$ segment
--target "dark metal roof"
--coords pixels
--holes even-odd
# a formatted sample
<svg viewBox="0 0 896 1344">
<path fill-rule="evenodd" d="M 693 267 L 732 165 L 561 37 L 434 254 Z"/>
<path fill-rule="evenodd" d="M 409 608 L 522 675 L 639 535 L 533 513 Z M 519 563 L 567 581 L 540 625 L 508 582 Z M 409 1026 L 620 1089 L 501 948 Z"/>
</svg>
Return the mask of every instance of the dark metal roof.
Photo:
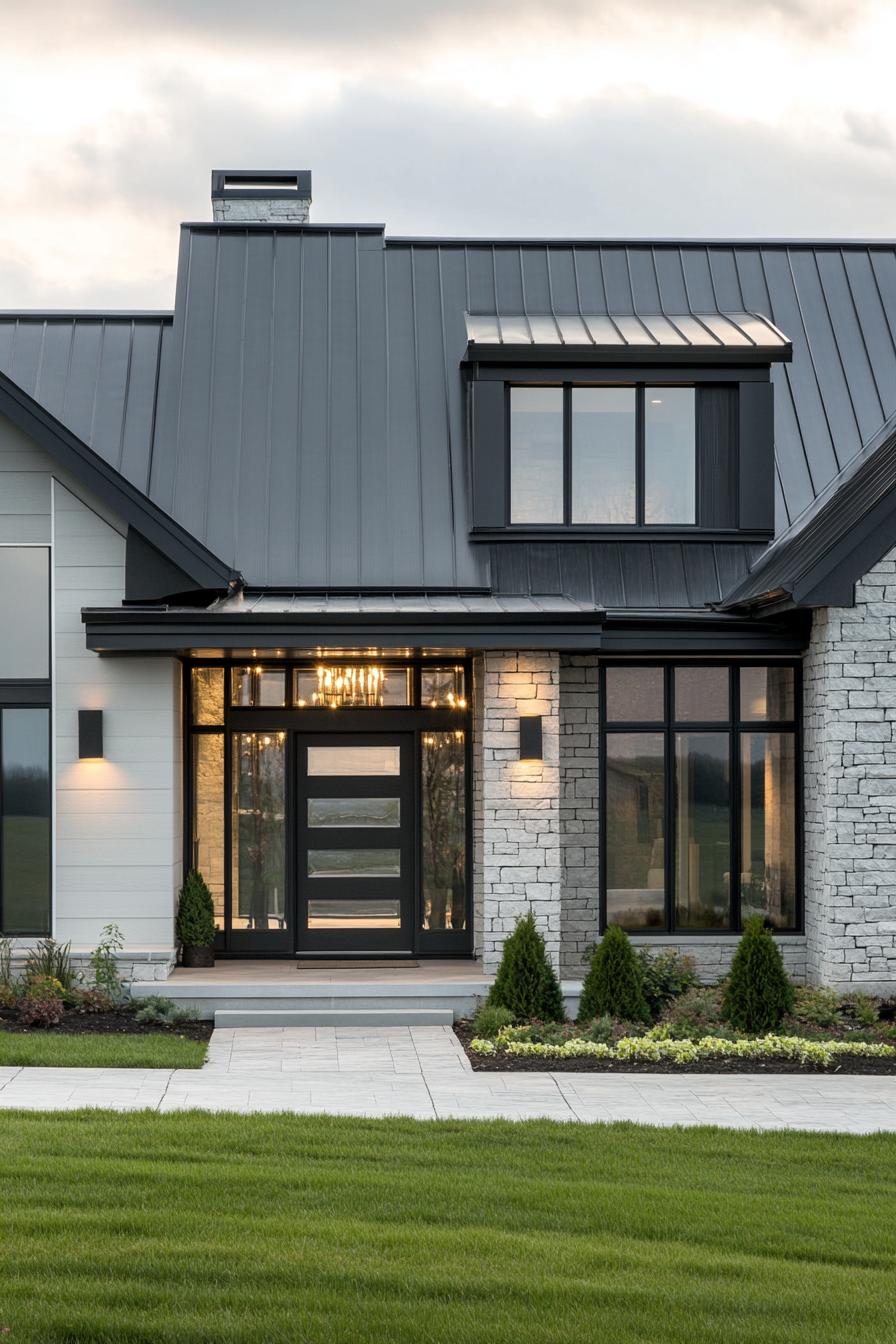
<svg viewBox="0 0 896 1344">
<path fill-rule="evenodd" d="M 728 314 L 760 314 L 793 341 L 792 364 L 774 364 L 778 527 L 782 532 L 822 493 L 896 410 L 896 243 L 680 242 L 387 240 L 378 226 L 248 226 L 205 224 L 183 228 L 174 321 L 156 317 L 0 317 L 0 366 L 211 550 L 257 585 L 341 587 L 415 586 L 468 588 L 490 586 L 489 547 L 470 542 L 461 364 L 468 347 L 465 313 L 559 323 L 565 317 L 628 319 L 694 314 L 716 321 Z M 655 542 L 639 553 L 654 556 L 653 605 L 664 606 L 666 584 L 696 600 L 715 600 L 716 581 L 667 580 Z M 643 584 L 626 578 L 638 552 L 619 551 L 617 589 L 630 602 Z M 726 565 L 735 553 L 711 548 L 702 562 L 681 548 L 681 569 Z M 606 588 L 616 560 L 596 576 Z M 152 425 L 155 380 L 160 389 Z"/>
<path fill-rule="evenodd" d="M 22 314 L 0 313 L 0 370 L 141 491 L 149 491 L 157 391 L 164 346 L 171 334 L 172 314 L 152 312 L 103 314 L 94 313 L 43 312 Z"/>
<path fill-rule="evenodd" d="M 853 585 L 896 541 L 896 415 L 889 420 L 807 511 L 757 560 L 749 574 L 725 593 L 720 609 L 741 610 L 753 607 L 850 604 Z"/>
<path fill-rule="evenodd" d="M 480 346 L 505 346 L 576 347 L 598 351 L 634 351 L 640 356 L 646 351 L 660 350 L 664 353 L 689 351 L 692 359 L 701 357 L 707 352 L 724 350 L 740 358 L 762 355 L 766 362 L 790 356 L 791 348 L 788 338 L 759 313 L 701 313 L 617 315 L 552 312 L 548 314 L 523 313 L 515 314 L 466 313 L 465 317 L 468 340 L 473 357 Z"/>
<path fill-rule="evenodd" d="M 502 597 L 516 594 L 559 595 L 609 610 L 630 608 L 675 610 L 699 608 L 719 602 L 726 592 L 747 574 L 749 565 L 763 551 L 761 546 L 735 542 L 721 543 L 661 541 L 582 542 L 524 542 L 500 543 L 492 546 L 492 570 L 495 592 Z"/>
</svg>

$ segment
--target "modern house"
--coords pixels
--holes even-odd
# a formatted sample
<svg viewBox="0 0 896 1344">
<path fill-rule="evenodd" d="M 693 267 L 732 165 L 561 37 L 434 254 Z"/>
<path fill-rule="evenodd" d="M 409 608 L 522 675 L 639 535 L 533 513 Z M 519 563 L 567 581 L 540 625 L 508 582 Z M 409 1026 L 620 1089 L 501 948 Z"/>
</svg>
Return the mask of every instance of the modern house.
<svg viewBox="0 0 896 1344">
<path fill-rule="evenodd" d="M 85 951 L 110 921 L 122 929 L 129 974 L 163 980 L 175 965 L 174 904 L 186 868 L 200 868 L 216 899 L 219 959 L 479 958 L 490 971 L 517 916 L 531 908 L 562 974 L 574 980 L 606 923 L 622 923 L 640 943 L 687 948 L 708 978 L 723 972 L 747 915 L 765 916 L 798 978 L 893 993 L 896 943 L 896 242 L 389 238 L 380 224 L 309 224 L 309 172 L 213 173 L 213 221 L 183 224 L 173 312 L 3 312 L 0 316 L 0 932 L 24 945 L 49 932 Z"/>
</svg>

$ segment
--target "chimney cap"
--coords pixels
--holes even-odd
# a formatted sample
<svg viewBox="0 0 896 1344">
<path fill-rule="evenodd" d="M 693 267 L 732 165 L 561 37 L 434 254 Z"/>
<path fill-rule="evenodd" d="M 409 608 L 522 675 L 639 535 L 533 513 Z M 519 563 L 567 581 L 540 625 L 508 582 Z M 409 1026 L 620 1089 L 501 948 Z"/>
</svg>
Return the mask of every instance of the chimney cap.
<svg viewBox="0 0 896 1344">
<path fill-rule="evenodd" d="M 215 169 L 212 173 L 212 200 L 237 199 L 250 200 L 289 199 L 311 201 L 311 170 Z"/>
</svg>

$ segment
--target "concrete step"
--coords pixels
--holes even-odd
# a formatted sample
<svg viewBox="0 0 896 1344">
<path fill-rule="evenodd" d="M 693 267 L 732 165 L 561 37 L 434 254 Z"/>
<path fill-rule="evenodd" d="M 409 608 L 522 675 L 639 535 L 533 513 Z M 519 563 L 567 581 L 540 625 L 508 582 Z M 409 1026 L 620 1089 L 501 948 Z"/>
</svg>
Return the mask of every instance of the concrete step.
<svg viewBox="0 0 896 1344">
<path fill-rule="evenodd" d="M 354 1026 L 361 1027 L 451 1025 L 454 1019 L 452 1008 L 388 1008 L 384 1009 L 364 1008 L 348 1008 L 334 1009 L 313 1008 L 312 1009 L 217 1009 L 214 1014 L 215 1028 Z"/>
</svg>

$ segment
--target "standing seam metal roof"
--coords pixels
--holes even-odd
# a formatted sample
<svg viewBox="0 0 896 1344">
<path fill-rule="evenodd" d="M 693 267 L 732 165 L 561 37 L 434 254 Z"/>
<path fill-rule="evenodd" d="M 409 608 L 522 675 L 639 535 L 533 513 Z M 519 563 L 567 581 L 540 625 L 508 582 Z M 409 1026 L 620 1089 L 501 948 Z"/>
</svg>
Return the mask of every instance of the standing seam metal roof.
<svg viewBox="0 0 896 1344">
<path fill-rule="evenodd" d="M 786 530 L 896 411 L 896 243 L 386 240 L 379 227 L 200 225 L 183 228 L 174 316 L 0 316 L 0 366 L 253 585 L 476 587 L 490 584 L 489 547 L 469 543 L 465 417 L 460 366 L 467 347 L 466 312 L 497 319 L 522 315 L 535 327 L 607 316 L 621 330 L 628 318 L 757 313 L 793 341 L 793 363 L 775 365 L 777 530 Z M 593 571 L 597 588 L 608 587 L 616 560 Z M 736 555 L 715 550 L 700 563 L 718 569 Z M 719 585 L 679 583 L 696 596 Z"/>
</svg>

